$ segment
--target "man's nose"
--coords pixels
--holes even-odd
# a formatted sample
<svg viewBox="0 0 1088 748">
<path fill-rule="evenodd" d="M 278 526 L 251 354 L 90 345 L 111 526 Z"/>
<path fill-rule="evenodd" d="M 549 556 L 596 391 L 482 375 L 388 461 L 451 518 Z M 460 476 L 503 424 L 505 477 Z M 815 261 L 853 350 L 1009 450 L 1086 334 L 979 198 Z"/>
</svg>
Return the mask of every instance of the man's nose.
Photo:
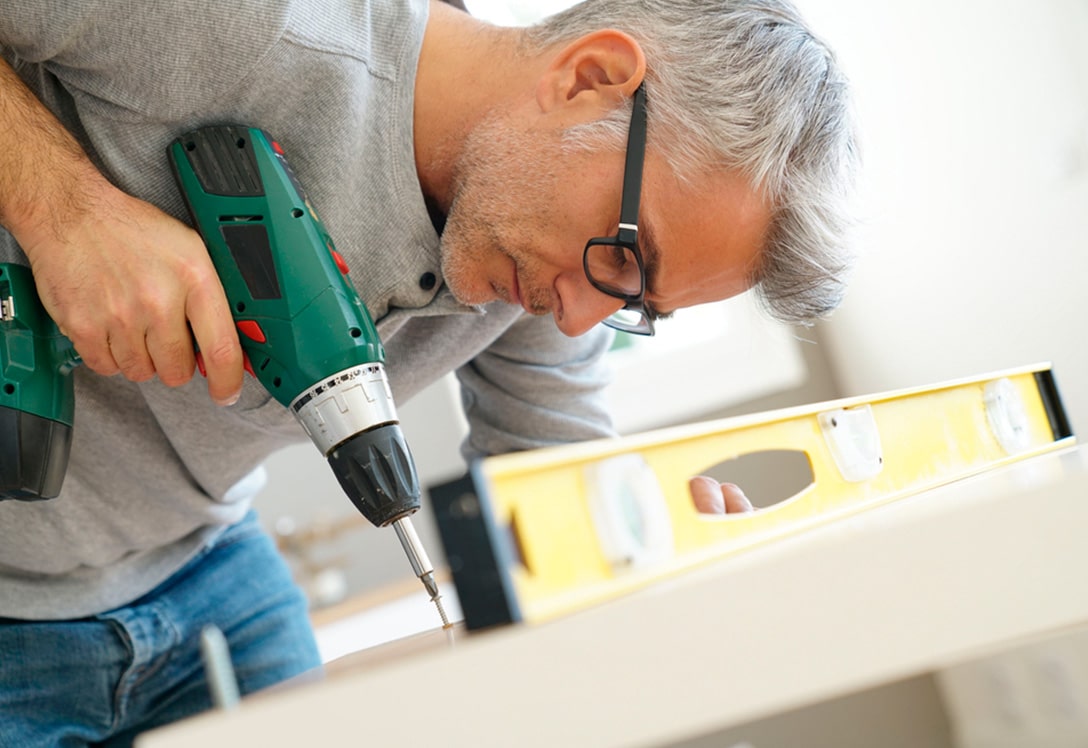
<svg viewBox="0 0 1088 748">
<path fill-rule="evenodd" d="M 571 276 L 564 276 L 556 279 L 556 288 L 561 304 L 553 311 L 557 325 L 564 334 L 573 337 L 583 334 L 623 307 L 623 301 L 602 292 L 593 286 L 582 272 Z"/>
</svg>

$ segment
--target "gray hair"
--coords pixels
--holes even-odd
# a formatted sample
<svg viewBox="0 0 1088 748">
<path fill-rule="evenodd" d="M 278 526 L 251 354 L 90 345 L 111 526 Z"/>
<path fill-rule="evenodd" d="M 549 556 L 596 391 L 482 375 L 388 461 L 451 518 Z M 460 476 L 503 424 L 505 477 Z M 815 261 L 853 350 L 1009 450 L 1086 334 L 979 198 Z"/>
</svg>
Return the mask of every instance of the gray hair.
<svg viewBox="0 0 1088 748">
<path fill-rule="evenodd" d="M 587 0 L 526 29 L 525 45 L 538 51 L 602 28 L 615 28 L 631 34 L 641 45 L 647 58 L 646 80 L 650 140 L 683 179 L 720 168 L 737 169 L 770 200 L 774 211 L 770 233 L 750 278 L 767 312 L 783 322 L 807 324 L 839 305 L 854 258 L 847 236 L 852 222 L 847 209 L 858 166 L 856 135 L 847 82 L 830 49 L 809 30 L 796 9 L 784 0 Z M 616 146 L 625 142 L 631 102 L 604 120 L 568 133 L 582 147 Z"/>
</svg>

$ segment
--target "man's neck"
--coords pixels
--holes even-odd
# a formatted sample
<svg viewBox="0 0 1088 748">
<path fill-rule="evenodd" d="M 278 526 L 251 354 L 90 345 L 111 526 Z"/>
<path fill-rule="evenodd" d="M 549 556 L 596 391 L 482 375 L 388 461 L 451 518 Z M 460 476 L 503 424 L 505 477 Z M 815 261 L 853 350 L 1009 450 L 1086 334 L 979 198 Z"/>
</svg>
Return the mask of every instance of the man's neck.
<svg viewBox="0 0 1088 748">
<path fill-rule="evenodd" d="M 528 60 L 515 60 L 518 30 L 492 26 L 437 0 L 432 0 L 416 77 L 414 107 L 414 143 L 417 171 L 424 194 L 444 213 L 448 211 L 452 195 L 454 171 L 466 135 L 491 111 L 510 106 L 515 97 L 531 92 L 531 84 L 535 66 Z"/>
</svg>

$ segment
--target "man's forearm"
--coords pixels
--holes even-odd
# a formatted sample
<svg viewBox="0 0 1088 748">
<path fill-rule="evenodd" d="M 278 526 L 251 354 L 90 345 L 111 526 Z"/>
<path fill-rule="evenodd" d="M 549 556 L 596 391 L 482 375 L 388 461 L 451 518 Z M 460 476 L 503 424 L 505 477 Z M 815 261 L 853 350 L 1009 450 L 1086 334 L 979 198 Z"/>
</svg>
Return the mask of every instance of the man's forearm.
<svg viewBox="0 0 1088 748">
<path fill-rule="evenodd" d="M 76 140 L 23 82 L 7 62 L 0 58 L 0 120 L 4 125 L 0 130 L 0 224 L 11 232 L 29 254 L 48 231 L 54 235 L 72 217 L 89 209 L 97 192 L 108 184 L 88 158 Z"/>
</svg>

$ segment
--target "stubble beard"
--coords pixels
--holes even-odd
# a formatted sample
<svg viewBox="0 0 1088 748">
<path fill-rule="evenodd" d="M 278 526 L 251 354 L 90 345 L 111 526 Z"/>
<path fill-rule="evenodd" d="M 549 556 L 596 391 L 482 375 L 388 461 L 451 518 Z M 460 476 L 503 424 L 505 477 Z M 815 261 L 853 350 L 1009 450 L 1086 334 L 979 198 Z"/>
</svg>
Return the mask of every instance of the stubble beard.
<svg viewBox="0 0 1088 748">
<path fill-rule="evenodd" d="M 543 203 L 557 180 L 540 143 L 499 115 L 493 113 L 468 134 L 454 173 L 454 194 L 440 244 L 442 272 L 447 286 L 458 301 L 464 304 L 477 305 L 499 300 L 509 303 L 518 303 L 505 279 L 493 286 L 485 272 L 497 255 L 505 255 L 516 263 L 521 280 L 538 277 L 539 259 L 520 241 L 530 241 L 538 231 L 534 226 L 547 227 L 547 221 L 535 222 L 551 209 Z M 547 314 L 551 305 L 550 294 L 544 289 L 521 288 L 521 294 L 527 305 L 536 313 Z"/>
</svg>

